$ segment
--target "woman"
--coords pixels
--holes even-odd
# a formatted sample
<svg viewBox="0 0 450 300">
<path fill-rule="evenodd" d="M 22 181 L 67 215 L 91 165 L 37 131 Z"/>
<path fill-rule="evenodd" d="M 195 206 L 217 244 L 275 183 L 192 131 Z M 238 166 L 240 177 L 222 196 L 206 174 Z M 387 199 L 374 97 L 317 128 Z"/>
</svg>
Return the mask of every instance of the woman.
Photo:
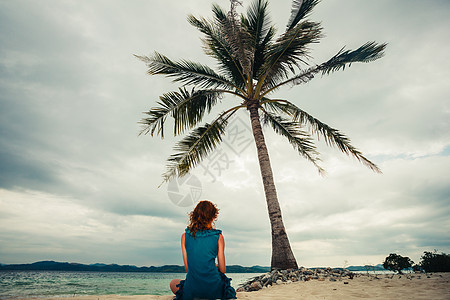
<svg viewBox="0 0 450 300">
<path fill-rule="evenodd" d="M 231 279 L 225 276 L 226 269 L 224 252 L 225 242 L 220 230 L 214 228 L 214 223 L 218 215 L 218 210 L 214 204 L 209 201 L 200 201 L 189 215 L 190 217 L 190 223 L 181 237 L 181 245 L 184 264 L 187 274 L 185 280 L 175 279 L 171 281 L 170 288 L 175 295 L 177 300 L 181 299 L 185 300 L 198 299 L 236 299 L 236 293 L 230 283 Z M 214 264 L 216 256 L 219 264 Z"/>
</svg>

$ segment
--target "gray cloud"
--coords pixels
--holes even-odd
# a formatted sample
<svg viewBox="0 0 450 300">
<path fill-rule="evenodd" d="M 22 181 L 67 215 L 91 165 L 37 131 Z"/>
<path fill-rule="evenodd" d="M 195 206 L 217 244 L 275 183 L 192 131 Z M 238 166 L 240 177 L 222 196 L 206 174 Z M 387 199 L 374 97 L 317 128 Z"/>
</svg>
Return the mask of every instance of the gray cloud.
<svg viewBox="0 0 450 300">
<path fill-rule="evenodd" d="M 147 55 L 156 50 L 175 58 L 186 58 L 214 65 L 202 52 L 199 33 L 185 22 L 187 13 L 209 17 L 211 1 L 185 1 L 176 4 L 165 1 L 114 1 L 64 2 L 47 0 L 42 2 L 26 1 L 0 2 L 0 240 L 0 263 L 28 262 L 43 259 L 147 265 L 182 263 L 179 253 L 179 238 L 187 222 L 187 213 L 192 207 L 177 207 L 167 196 L 167 184 L 158 189 L 167 159 L 177 138 L 169 137 L 163 139 L 137 136 L 142 112 L 155 105 L 158 95 L 178 88 L 167 79 L 147 76 L 145 66 L 131 55 Z M 443 38 L 450 25 L 447 16 L 450 8 L 448 2 L 392 1 L 363 2 L 334 0 L 321 3 L 311 18 L 323 21 L 326 37 L 313 48 L 314 62 L 323 62 L 345 45 L 353 49 L 370 40 L 389 43 L 385 58 L 369 64 L 357 64 L 345 71 L 315 79 L 306 85 L 278 91 L 277 96 L 291 100 L 321 120 L 343 131 L 366 155 L 382 167 L 383 175 L 374 174 L 337 150 L 318 142 L 327 176 L 320 177 L 312 165 L 301 158 L 288 143 L 266 129 L 267 140 L 284 219 L 295 254 L 302 265 L 342 265 L 345 259 L 353 264 L 378 263 L 391 252 L 397 251 L 417 261 L 424 250 L 449 251 L 449 148 L 448 63 L 449 42 Z M 215 201 L 221 210 L 217 226 L 223 229 L 227 247 L 227 263 L 268 265 L 270 260 L 270 228 L 254 144 L 237 156 L 224 142 L 221 148 L 231 161 L 221 171 L 199 167 L 192 173 L 202 182 L 202 198 Z M 270 2 L 274 21 L 282 31 L 290 12 L 290 2 Z M 247 112 L 238 116 L 248 124 Z M 218 3 L 228 8 L 228 1 L 222 0 Z M 225 98 L 222 105 L 236 100 Z"/>
</svg>

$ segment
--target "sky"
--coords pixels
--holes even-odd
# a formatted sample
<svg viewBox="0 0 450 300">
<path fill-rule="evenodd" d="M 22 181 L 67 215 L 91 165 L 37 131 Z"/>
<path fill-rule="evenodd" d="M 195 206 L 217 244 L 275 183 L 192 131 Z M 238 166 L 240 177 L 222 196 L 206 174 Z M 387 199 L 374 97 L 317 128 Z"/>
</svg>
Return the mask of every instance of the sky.
<svg viewBox="0 0 450 300">
<path fill-rule="evenodd" d="M 155 50 L 175 59 L 185 58 L 215 67 L 215 62 L 202 53 L 201 34 L 186 21 L 187 14 L 210 17 L 212 0 L 165 1 L 161 0 L 118 0 L 64 1 L 0 0 L 0 263 L 12 264 L 48 260 L 88 263 L 113 263 L 143 266 L 174 264 L 182 265 L 180 237 L 188 223 L 188 215 L 197 200 L 206 199 L 215 202 L 221 211 L 215 226 L 224 232 L 227 264 L 270 266 L 271 252 L 270 226 L 248 113 L 242 110 L 233 120 L 223 143 L 184 179 L 161 185 L 167 159 L 179 137 L 172 137 L 169 128 L 164 139 L 139 134 L 142 114 L 156 105 L 160 95 L 178 88 L 169 78 L 146 75 L 146 66 L 132 55 L 151 55 Z M 424 251 L 450 252 L 450 65 L 449 58 L 450 2 L 442 0 L 423 1 L 407 0 L 390 1 L 324 0 L 315 9 L 310 18 L 323 24 L 325 37 L 312 47 L 311 65 L 326 61 L 342 48 L 355 49 L 368 41 L 388 42 L 384 58 L 367 64 L 357 64 L 328 76 L 319 76 L 307 84 L 278 90 L 277 97 L 288 99 L 323 122 L 345 133 L 356 147 L 381 168 L 383 174 L 376 173 L 319 140 L 317 144 L 327 176 L 320 176 L 314 166 L 298 155 L 288 142 L 268 128 L 264 129 L 285 226 L 298 264 L 305 267 L 380 264 L 391 252 L 407 256 L 417 263 Z M 280 34 L 284 29 L 290 14 L 291 0 L 270 2 L 271 16 Z M 239 104 L 238 99 L 226 96 L 212 115 L 204 118 L 209 122 L 222 108 Z M 228 0 L 216 0 L 225 9 L 229 4 Z"/>
</svg>

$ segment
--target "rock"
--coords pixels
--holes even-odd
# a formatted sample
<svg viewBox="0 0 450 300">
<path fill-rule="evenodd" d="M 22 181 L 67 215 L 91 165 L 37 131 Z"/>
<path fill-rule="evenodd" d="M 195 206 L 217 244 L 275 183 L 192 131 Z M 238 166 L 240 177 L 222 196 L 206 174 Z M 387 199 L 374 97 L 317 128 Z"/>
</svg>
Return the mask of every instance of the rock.
<svg viewBox="0 0 450 300">
<path fill-rule="evenodd" d="M 263 286 L 262 285 L 259 281 L 255 281 L 251 283 L 249 291 L 256 291 L 262 289 Z"/>
<path fill-rule="evenodd" d="M 250 279 L 239 287 L 238 291 L 253 291 L 272 286 L 276 284 L 293 283 L 291 282 L 314 280 L 322 281 L 329 280 L 334 282 L 339 280 L 341 281 L 345 275 L 350 279 L 357 275 L 345 269 L 340 269 L 324 268 L 312 270 L 302 267 L 298 269 L 279 270 L 275 269 L 270 272 L 254 277 Z M 344 282 L 344 284 L 348 284 L 348 282 Z"/>
<path fill-rule="evenodd" d="M 246 290 L 242 287 L 240 287 L 236 289 L 236 292 L 242 292 Z"/>
<path fill-rule="evenodd" d="M 263 283 L 263 286 L 270 286 L 272 284 L 272 280 L 270 279 L 269 279 Z"/>
</svg>

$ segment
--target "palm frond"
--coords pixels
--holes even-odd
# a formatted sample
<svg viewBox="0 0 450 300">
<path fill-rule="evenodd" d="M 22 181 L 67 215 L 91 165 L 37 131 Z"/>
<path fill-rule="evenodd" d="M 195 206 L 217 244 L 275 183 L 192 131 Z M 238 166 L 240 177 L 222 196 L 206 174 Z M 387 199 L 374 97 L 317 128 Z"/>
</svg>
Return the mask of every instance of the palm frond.
<svg viewBox="0 0 450 300">
<path fill-rule="evenodd" d="M 271 21 L 268 12 L 268 0 L 255 0 L 248 8 L 246 16 L 242 16 L 241 21 L 243 25 L 251 35 L 255 51 L 253 65 L 253 78 L 258 78 L 260 68 L 263 64 L 265 59 L 265 55 L 270 44 L 276 32 L 275 27 L 271 25 Z"/>
<path fill-rule="evenodd" d="M 229 46 L 225 40 L 219 26 L 203 18 L 199 19 L 192 15 L 188 15 L 188 22 L 206 36 L 202 40 L 204 46 L 204 50 L 207 55 L 212 57 L 218 61 L 220 70 L 240 88 L 245 87 L 245 79 L 238 61 L 236 61 Z M 215 9 L 220 16 L 221 11 L 224 19 L 227 16 L 221 10 L 219 6 Z"/>
<path fill-rule="evenodd" d="M 146 63 L 148 67 L 148 74 L 153 75 L 161 74 L 173 78 L 175 82 L 181 82 L 187 85 L 195 85 L 202 88 L 220 87 L 227 88 L 237 88 L 228 79 L 218 74 L 213 70 L 207 66 L 186 60 L 182 60 L 179 62 L 175 62 L 163 55 L 157 52 L 153 56 L 149 57 L 145 56 L 139 56 L 135 55 L 136 57 Z"/>
<path fill-rule="evenodd" d="M 293 28 L 312 11 L 312 9 L 321 1 L 319 0 L 293 0 L 291 12 L 291 15 L 288 22 L 287 26 L 287 30 L 291 30 Z"/>
<path fill-rule="evenodd" d="M 290 72 L 295 73 L 295 67 L 300 68 L 302 64 L 307 65 L 307 59 L 309 59 L 309 44 L 318 42 L 322 36 L 320 23 L 314 22 L 304 21 L 299 23 L 293 28 L 282 35 L 268 49 L 262 69 L 264 73 L 258 83 L 260 90 L 263 85 L 274 86 L 278 82 L 287 78 Z"/>
<path fill-rule="evenodd" d="M 242 0 L 230 0 L 230 9 L 229 14 L 234 18 L 236 18 L 237 17 L 236 6 L 241 6 L 243 5 Z"/>
<path fill-rule="evenodd" d="M 254 65 L 254 71 L 253 69 L 254 78 L 256 79 L 261 78 L 259 77 L 263 75 L 264 69 L 263 71 L 263 66 L 266 60 L 268 51 L 273 43 L 273 39 L 276 33 L 276 28 L 275 26 L 271 26 L 266 35 L 264 39 L 261 43 L 257 45 L 255 52 Z"/>
<path fill-rule="evenodd" d="M 275 115 L 269 112 L 262 108 L 263 114 L 263 124 L 265 125 L 270 124 L 275 132 L 287 138 L 290 143 L 298 153 L 308 160 L 313 163 L 318 170 L 320 174 L 324 174 L 325 172 L 323 168 L 318 165 L 318 161 L 321 161 L 318 157 L 319 154 L 316 150 L 316 148 L 312 139 L 308 133 L 302 130 L 298 122 L 293 122 L 279 115 Z"/>
<path fill-rule="evenodd" d="M 297 85 L 309 82 L 318 73 L 322 73 L 322 75 L 327 75 L 340 69 L 344 70 L 347 65 L 351 66 L 352 63 L 359 62 L 367 63 L 378 59 L 384 56 L 384 51 L 387 45 L 386 43 L 378 44 L 374 42 L 368 42 L 354 51 L 340 49 L 338 53 L 326 62 L 309 68 L 294 76 L 281 82 L 271 82 L 266 85 L 262 94 L 263 96 L 287 84 Z"/>
<path fill-rule="evenodd" d="M 308 82 L 314 78 L 316 74 L 321 72 L 321 66 L 314 66 L 301 71 L 301 72 L 294 76 L 286 80 L 281 82 L 282 83 L 275 81 L 267 81 L 267 82 L 260 94 L 261 98 L 287 84 L 296 85 L 303 84 Z"/>
<path fill-rule="evenodd" d="M 179 152 L 171 155 L 168 159 L 167 171 L 163 175 L 164 181 L 168 181 L 176 176 L 181 177 L 185 175 L 201 161 L 205 157 L 215 149 L 222 140 L 228 120 L 236 111 L 240 107 L 236 107 L 223 113 L 210 124 L 206 123 L 206 124 L 195 129 L 175 145 L 174 150 Z"/>
<path fill-rule="evenodd" d="M 263 105 L 268 109 L 277 112 L 282 112 L 290 115 L 293 121 L 300 125 L 304 124 L 309 125 L 312 133 L 317 134 L 318 138 L 323 137 L 328 146 L 336 146 L 339 150 L 347 155 L 355 157 L 359 161 L 366 166 L 377 173 L 382 173 L 378 166 L 362 155 L 362 153 L 352 145 L 350 139 L 338 130 L 331 127 L 315 118 L 292 103 L 286 100 L 267 100 Z"/>
<path fill-rule="evenodd" d="M 362 62 L 367 63 L 378 59 L 384 56 L 384 51 L 387 45 L 386 43 L 378 44 L 372 41 L 366 43 L 357 49 L 352 51 L 348 50 L 344 51 L 344 47 L 334 56 L 329 60 L 321 65 L 321 70 L 323 74 L 328 74 L 335 71 L 342 69 L 344 70 L 347 65 L 351 66 L 352 63 L 357 62 Z"/>
<path fill-rule="evenodd" d="M 241 21 L 234 9 L 233 0 L 232 2 L 231 8 L 224 18 L 223 11 L 216 5 L 213 6 L 213 12 L 215 13 L 216 19 L 219 23 L 222 34 L 232 52 L 234 59 L 238 61 L 242 70 L 245 75 L 250 75 L 252 72 L 252 66 L 254 54 L 254 47 L 251 34 L 242 26 Z"/>
<path fill-rule="evenodd" d="M 160 97 L 160 102 L 156 103 L 160 106 L 151 109 L 144 113 L 149 116 L 143 119 L 138 123 L 143 124 L 143 128 L 139 134 L 146 134 L 150 133 L 153 136 L 155 132 L 163 138 L 164 136 L 164 124 L 168 115 L 174 118 L 174 136 L 182 133 L 187 129 L 193 128 L 203 117 L 206 112 L 210 112 L 212 108 L 217 102 L 223 92 L 219 90 L 193 90 L 190 92 L 185 89 L 180 88 L 178 92 L 170 92 L 165 94 Z"/>
</svg>

